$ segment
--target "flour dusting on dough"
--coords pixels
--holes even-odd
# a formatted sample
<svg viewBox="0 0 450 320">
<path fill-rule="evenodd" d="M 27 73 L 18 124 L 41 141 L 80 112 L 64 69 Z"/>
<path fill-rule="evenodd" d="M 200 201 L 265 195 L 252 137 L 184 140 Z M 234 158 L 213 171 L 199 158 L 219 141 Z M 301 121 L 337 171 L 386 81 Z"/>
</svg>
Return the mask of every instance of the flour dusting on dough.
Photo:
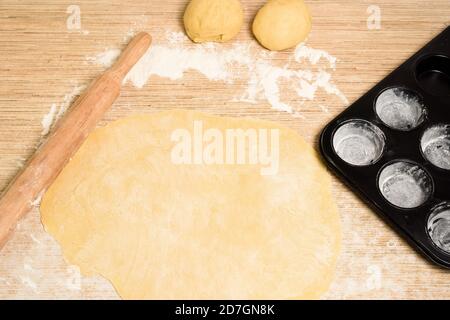
<svg viewBox="0 0 450 320">
<path fill-rule="evenodd" d="M 266 121 L 218 117 L 185 110 L 173 110 L 149 115 L 134 116 L 114 122 L 90 135 L 44 196 L 41 206 L 41 219 L 46 229 L 61 245 L 67 262 L 78 266 L 83 274 L 102 275 L 113 283 L 121 297 L 128 299 L 226 299 L 317 298 L 328 289 L 334 272 L 341 239 L 339 215 L 331 193 L 331 179 L 313 149 L 294 131 Z M 274 130 L 279 131 L 279 173 L 268 178 L 260 173 L 261 165 L 219 164 L 180 165 L 170 159 L 173 149 L 172 133 L 183 127 L 189 132 L 197 120 L 222 135 L 231 129 Z M 244 147 L 247 151 L 259 146 L 250 142 Z M 77 284 L 77 273 L 73 273 L 73 285 Z M 118 154 L 117 149 L 126 151 Z"/>
</svg>

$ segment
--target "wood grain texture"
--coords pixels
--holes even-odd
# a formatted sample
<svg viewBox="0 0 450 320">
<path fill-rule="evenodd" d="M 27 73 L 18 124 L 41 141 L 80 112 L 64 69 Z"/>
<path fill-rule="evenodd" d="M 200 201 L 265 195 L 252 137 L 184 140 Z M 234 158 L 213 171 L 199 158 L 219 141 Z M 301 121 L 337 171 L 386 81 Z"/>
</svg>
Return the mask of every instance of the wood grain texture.
<svg viewBox="0 0 450 320">
<path fill-rule="evenodd" d="M 154 1 L 150 0 L 116 1 L 21 1 L 3 0 L 0 4 L 0 172 L 0 189 L 4 189 L 26 160 L 33 154 L 41 139 L 41 121 L 53 103 L 60 104 L 75 87 L 87 85 L 105 69 L 86 60 L 110 47 L 123 48 L 130 32 L 143 30 L 152 34 L 155 44 L 164 39 L 166 30 L 182 31 L 182 16 L 187 0 Z M 374 1 L 352 0 L 307 0 L 313 16 L 313 30 L 308 40 L 309 46 L 327 51 L 339 59 L 333 80 L 350 101 L 354 101 L 450 23 L 450 2 L 446 0 L 421 1 L 417 0 L 380 0 Z M 450 273 L 427 262 L 398 236 L 339 181 L 334 178 L 334 190 L 341 214 L 344 241 L 335 281 L 325 298 L 392 298 L 435 299 L 450 298 Z M 302 106 L 303 119 L 273 110 L 268 103 L 248 104 L 232 101 L 233 93 L 242 87 L 242 83 L 227 84 L 209 81 L 196 72 L 190 72 L 182 79 L 176 82 L 156 77 L 141 90 L 128 85 L 102 123 L 135 113 L 149 113 L 176 107 L 199 110 L 221 115 L 256 117 L 276 121 L 294 129 L 315 145 L 320 129 L 332 118 L 345 108 L 341 101 L 320 93 L 312 103 Z M 76 268 L 65 263 L 57 244 L 42 229 L 36 208 L 22 221 L 9 242 L 0 253 L 0 298 L 117 298 L 110 284 L 102 279 L 80 277 Z M 251 19 L 264 0 L 241 0 L 245 8 L 246 22 L 236 41 L 241 42 L 254 41 L 250 31 Z M 67 30 L 67 7 L 73 3 L 81 7 L 81 30 Z M 369 30 L 366 23 L 369 5 L 378 5 L 381 10 L 381 30 Z M 282 52 L 273 58 L 282 63 L 293 52 Z M 297 96 L 288 94 L 284 99 L 295 104 Z M 317 105 L 326 105 L 330 112 L 325 114 Z"/>
<path fill-rule="evenodd" d="M 52 131 L 24 167 L 22 171 L 14 178 L 0 198 L 0 250 L 6 242 L 17 223 L 24 215 L 30 211 L 35 201 L 45 192 L 91 132 L 95 129 L 97 125 L 119 96 L 122 84 L 128 73 L 149 49 L 151 42 L 151 37 L 148 33 L 142 32 L 133 38 L 124 50 L 120 57 L 110 69 L 93 81 L 82 95 L 72 105 L 69 110 Z"/>
</svg>

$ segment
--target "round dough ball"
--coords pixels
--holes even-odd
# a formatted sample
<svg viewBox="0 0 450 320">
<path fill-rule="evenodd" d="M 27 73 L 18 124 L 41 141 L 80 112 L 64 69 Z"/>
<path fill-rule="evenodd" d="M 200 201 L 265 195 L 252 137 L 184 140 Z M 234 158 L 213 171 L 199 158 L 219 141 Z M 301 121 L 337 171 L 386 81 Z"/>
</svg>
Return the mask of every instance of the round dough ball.
<svg viewBox="0 0 450 320">
<path fill-rule="evenodd" d="M 259 11 L 256 16 L 253 23 L 253 33 L 260 44 L 270 50 L 277 51 L 288 49 L 293 47 L 305 40 L 311 29 L 311 18 L 310 13 L 305 3 L 301 0 L 269 0 Z"/>
<path fill-rule="evenodd" d="M 225 42 L 233 38 L 238 34 L 243 23 L 243 9 L 241 3 L 237 0 L 192 0 L 187 7 L 184 16 L 184 24 L 187 35 L 195 42 L 199 43 L 212 41 L 217 42 Z"/>
</svg>

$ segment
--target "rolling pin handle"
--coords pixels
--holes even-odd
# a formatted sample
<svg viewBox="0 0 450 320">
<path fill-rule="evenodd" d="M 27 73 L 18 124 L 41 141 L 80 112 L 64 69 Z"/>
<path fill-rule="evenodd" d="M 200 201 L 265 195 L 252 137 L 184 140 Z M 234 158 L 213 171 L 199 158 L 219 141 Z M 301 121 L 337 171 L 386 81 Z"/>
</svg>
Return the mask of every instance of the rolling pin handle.
<svg viewBox="0 0 450 320">
<path fill-rule="evenodd" d="M 121 83 L 132 68 L 146 52 L 150 46 L 152 41 L 152 37 L 148 33 L 144 32 L 139 32 L 130 42 L 124 50 L 120 57 L 115 63 L 109 70 L 113 75 L 115 79 Z"/>
</svg>

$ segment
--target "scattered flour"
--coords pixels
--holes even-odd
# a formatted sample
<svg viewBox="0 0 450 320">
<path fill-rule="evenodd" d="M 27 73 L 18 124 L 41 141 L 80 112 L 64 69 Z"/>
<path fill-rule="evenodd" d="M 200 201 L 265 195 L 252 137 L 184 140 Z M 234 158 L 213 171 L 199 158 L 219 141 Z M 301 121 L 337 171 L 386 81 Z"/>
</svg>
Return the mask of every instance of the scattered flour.
<svg viewBox="0 0 450 320">
<path fill-rule="evenodd" d="M 57 108 L 56 104 L 52 104 L 50 110 L 43 118 L 41 122 L 42 128 L 42 132 L 40 133 L 44 136 L 48 134 L 53 123 L 55 119 L 57 112 Z"/>
<path fill-rule="evenodd" d="M 322 50 L 311 48 L 302 43 L 295 49 L 294 56 L 296 61 L 299 62 L 305 59 L 308 59 L 311 64 L 315 65 L 320 61 L 318 60 L 324 59 L 328 61 L 330 67 L 334 70 L 336 66 L 337 59 L 324 50 Z"/>
<path fill-rule="evenodd" d="M 152 76 L 158 76 L 174 80 L 182 79 L 187 71 L 196 71 L 212 81 L 222 81 L 226 83 L 237 81 L 245 83 L 243 90 L 234 97 L 233 101 L 255 103 L 259 101 L 267 101 L 274 109 L 287 112 L 297 117 L 303 117 L 292 104 L 283 101 L 281 93 L 285 90 L 284 85 L 299 97 L 296 102 L 301 105 L 304 101 L 313 101 L 318 90 L 336 96 L 344 102 L 348 103 L 345 97 L 333 83 L 328 69 L 335 69 L 336 59 L 324 51 L 311 48 L 303 44 L 297 47 L 293 54 L 284 65 L 277 65 L 275 59 L 277 54 L 263 50 L 254 43 L 229 46 L 214 44 L 193 45 L 182 32 L 169 32 L 165 34 L 167 43 L 153 46 L 125 79 L 136 87 L 141 88 L 146 85 Z M 22 246 L 21 255 L 23 262 L 23 268 L 11 269 L 0 269 L 3 276 L 0 281 L 8 286 L 0 286 L 0 296 L 10 296 L 7 287 L 11 285 L 18 287 L 17 281 L 25 285 L 14 294 L 19 297 L 55 296 L 54 288 L 58 287 L 60 296 L 81 298 L 87 295 L 86 288 L 98 288 L 97 296 L 106 295 L 116 298 L 115 292 L 107 281 L 99 277 L 89 278 L 82 277 L 78 268 L 70 266 L 65 269 L 66 264 L 61 257 L 59 245 L 43 229 L 38 211 L 34 209 L 18 227 L 13 241 Z M 72 91 L 65 95 L 61 102 L 52 104 L 48 113 L 42 118 L 42 135 L 47 135 L 56 121 L 62 116 L 73 101 L 84 90 L 86 86 L 75 86 Z M 110 67 L 122 52 L 118 49 L 111 49 L 94 56 L 87 57 L 87 61 L 106 67 Z M 42 258 L 52 265 L 57 266 L 55 277 L 66 286 L 55 286 L 54 280 L 48 277 L 48 270 L 42 267 Z M 322 61 L 322 69 L 309 70 L 304 68 L 305 62 L 313 66 Z M 41 200 L 41 194 L 31 203 L 33 207 L 38 207 Z M 328 112 L 326 106 L 318 105 L 321 110 Z M 30 239 L 30 244 L 24 245 L 26 238 Z M 129 38 L 134 34 L 128 33 L 125 38 Z M 25 257 L 33 257 L 36 261 L 30 260 Z M 9 254 L 10 260 L 14 256 Z"/>
<path fill-rule="evenodd" d="M 24 270 L 28 271 L 33 272 L 35 271 L 32 266 L 28 263 L 24 263 Z"/>
<path fill-rule="evenodd" d="M 188 41 L 188 37 L 182 32 L 174 32 L 167 30 L 165 36 L 166 34 L 166 38 L 170 44 L 177 44 L 182 43 L 186 41 Z"/>
<path fill-rule="evenodd" d="M 30 233 L 30 237 L 34 243 L 39 244 L 39 245 L 42 244 L 40 240 L 36 238 L 36 236 L 32 233 Z"/>
<path fill-rule="evenodd" d="M 53 103 L 49 111 L 43 118 L 41 122 L 42 128 L 41 136 L 46 136 L 50 131 L 53 125 L 62 117 L 76 97 L 79 96 L 86 87 L 87 86 L 75 86 L 70 93 L 66 94 L 60 104 Z"/>
<path fill-rule="evenodd" d="M 368 290 L 377 290 L 382 288 L 382 269 L 377 265 L 371 264 L 373 265 L 368 266 L 367 269 L 367 274 L 369 274 L 369 276 L 366 281 L 366 286 Z"/>
<path fill-rule="evenodd" d="M 65 299 L 85 299 L 89 297 L 101 297 L 107 299 L 117 299 L 117 295 L 112 286 L 108 281 L 99 276 L 86 277 L 82 276 L 78 267 L 68 265 L 64 259 L 59 244 L 44 230 L 38 209 L 34 209 L 21 220 L 22 228 L 16 229 L 10 240 L 0 253 L 1 264 L 0 265 L 0 299 L 53 299 L 57 297 Z"/>
<path fill-rule="evenodd" d="M 110 67 L 114 61 L 118 58 L 122 50 L 118 49 L 111 49 L 104 52 L 98 54 L 94 56 L 90 56 L 86 58 L 87 61 L 94 62 L 101 65 L 105 67 Z"/>
<path fill-rule="evenodd" d="M 300 117 L 299 107 L 306 101 L 313 101 L 318 91 L 321 90 L 330 95 L 336 96 L 345 104 L 349 104 L 344 94 L 332 83 L 331 74 L 325 69 L 329 68 L 335 70 L 337 59 L 325 51 L 308 47 L 304 44 L 300 44 L 295 50 L 290 60 L 284 65 L 280 66 L 275 63 L 273 58 L 276 53 L 269 53 L 252 42 L 248 44 L 237 43 L 230 47 L 215 43 L 197 44 L 192 44 L 182 32 L 173 32 L 167 31 L 165 45 L 153 45 L 126 77 L 125 82 L 131 82 L 136 88 L 143 88 L 153 75 L 174 80 L 180 80 L 187 71 L 197 71 L 211 81 L 222 81 L 226 83 L 232 83 L 236 80 L 245 80 L 246 86 L 243 91 L 232 100 L 252 103 L 266 100 L 273 109 L 290 113 Z M 87 57 L 88 61 L 107 67 L 111 66 L 120 54 L 120 49 L 111 49 L 92 57 Z M 296 107 L 282 100 L 281 80 L 288 90 L 293 90 L 299 98 L 296 102 Z M 301 63 L 309 62 L 310 67 L 318 64 L 320 60 L 324 60 L 326 66 L 317 70 L 312 70 L 301 68 Z"/>
<path fill-rule="evenodd" d="M 225 50 L 221 50 L 215 45 L 206 44 L 208 45 L 201 45 L 197 48 L 172 47 L 168 47 L 157 45 L 152 46 L 151 48 L 135 66 L 126 77 L 125 81 L 130 81 L 136 87 L 141 88 L 146 84 L 150 77 L 155 75 L 173 80 L 181 79 L 188 70 L 196 70 L 212 81 L 222 81 L 232 83 L 234 78 L 232 65 L 234 64 L 238 66 L 251 63 L 251 57 L 248 52 L 249 49 L 247 45 L 236 45 L 232 48 Z"/>
<path fill-rule="evenodd" d="M 319 108 L 325 113 L 329 113 L 329 111 L 328 107 L 323 105 L 319 105 Z"/>
<path fill-rule="evenodd" d="M 30 278 L 26 276 L 20 276 L 20 279 L 23 284 L 31 288 L 37 293 L 37 284 Z"/>
<path fill-rule="evenodd" d="M 34 207 L 39 207 L 42 200 L 43 194 L 44 196 L 44 191 L 43 191 L 41 192 L 40 192 L 36 198 L 37 199 L 35 199 L 31 202 L 31 206 Z"/>
</svg>

